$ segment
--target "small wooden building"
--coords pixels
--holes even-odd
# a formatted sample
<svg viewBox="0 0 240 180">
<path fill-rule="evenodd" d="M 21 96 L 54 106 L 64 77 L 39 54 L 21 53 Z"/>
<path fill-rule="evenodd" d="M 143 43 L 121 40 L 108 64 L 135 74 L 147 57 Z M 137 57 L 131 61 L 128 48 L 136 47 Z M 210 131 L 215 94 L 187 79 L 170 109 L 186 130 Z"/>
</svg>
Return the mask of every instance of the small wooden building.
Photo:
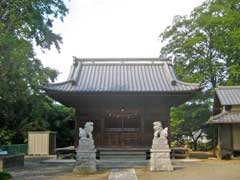
<svg viewBox="0 0 240 180">
<path fill-rule="evenodd" d="M 170 108 L 183 103 L 188 100 L 197 92 L 201 89 L 199 84 L 186 83 L 178 80 L 174 73 L 173 66 L 170 61 L 151 58 L 140 58 L 88 59 L 78 59 L 76 57 L 68 78 L 65 82 L 52 84 L 47 85 L 44 89 L 48 95 L 64 105 L 76 108 L 76 119 L 75 123 L 76 133 L 75 145 L 77 145 L 78 139 L 78 128 L 84 126 L 85 122 L 90 121 L 94 122 L 94 134 L 95 143 L 97 148 L 141 148 L 139 147 L 149 148 L 151 144 L 153 136 L 153 121 L 161 121 L 165 127 L 169 125 L 169 118 Z"/>
<path fill-rule="evenodd" d="M 216 89 L 216 92 L 214 104 L 214 116 L 209 119 L 208 123 L 216 125 L 218 132 L 217 154 L 218 158 L 222 159 L 226 156 L 228 156 L 235 155 L 240 153 L 240 86 L 221 86 Z"/>
<path fill-rule="evenodd" d="M 56 154 L 56 132 L 48 131 L 31 131 L 33 132 L 28 132 L 28 154 L 31 155 L 52 155 Z"/>
</svg>

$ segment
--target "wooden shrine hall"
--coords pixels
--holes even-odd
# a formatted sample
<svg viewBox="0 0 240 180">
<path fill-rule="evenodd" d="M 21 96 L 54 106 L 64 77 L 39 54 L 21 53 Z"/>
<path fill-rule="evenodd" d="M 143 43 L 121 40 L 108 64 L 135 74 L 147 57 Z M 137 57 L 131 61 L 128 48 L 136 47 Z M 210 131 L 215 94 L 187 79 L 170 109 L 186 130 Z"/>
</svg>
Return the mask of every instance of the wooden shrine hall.
<svg viewBox="0 0 240 180">
<path fill-rule="evenodd" d="M 186 83 L 178 80 L 175 75 L 171 62 L 167 60 L 156 59 L 152 58 L 126 58 L 98 59 L 81 59 L 75 58 L 68 78 L 65 82 L 50 84 L 44 87 L 47 94 L 57 101 L 65 105 L 76 109 L 76 119 L 75 123 L 76 133 L 75 141 L 77 146 L 78 138 L 78 128 L 84 126 L 85 122 L 90 121 L 94 122 L 94 130 L 93 134 L 95 142 L 96 148 L 149 148 L 152 142 L 153 134 L 153 127 L 152 123 L 155 121 L 161 121 L 164 127 L 169 126 L 170 108 L 181 104 L 190 99 L 195 93 L 201 91 L 200 84 Z"/>
</svg>

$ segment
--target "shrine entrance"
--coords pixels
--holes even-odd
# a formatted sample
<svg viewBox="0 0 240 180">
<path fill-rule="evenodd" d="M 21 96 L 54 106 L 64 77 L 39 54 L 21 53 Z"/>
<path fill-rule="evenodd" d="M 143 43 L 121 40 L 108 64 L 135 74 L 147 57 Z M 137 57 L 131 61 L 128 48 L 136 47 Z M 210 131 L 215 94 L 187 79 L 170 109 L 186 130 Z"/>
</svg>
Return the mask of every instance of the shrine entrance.
<svg viewBox="0 0 240 180">
<path fill-rule="evenodd" d="M 110 112 L 105 116 L 104 127 L 104 141 L 105 147 L 115 147 L 119 148 L 130 147 L 137 147 L 141 145 L 141 118 L 139 114 L 137 113 L 128 113 L 130 112 L 124 113 L 126 112 L 116 113 Z"/>
</svg>

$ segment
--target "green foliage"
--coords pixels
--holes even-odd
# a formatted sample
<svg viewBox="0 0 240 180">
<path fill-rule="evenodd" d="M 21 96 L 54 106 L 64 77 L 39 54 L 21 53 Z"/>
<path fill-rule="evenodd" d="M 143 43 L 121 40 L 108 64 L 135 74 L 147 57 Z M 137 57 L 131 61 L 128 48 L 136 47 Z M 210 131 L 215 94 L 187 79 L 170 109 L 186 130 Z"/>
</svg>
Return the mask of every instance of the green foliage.
<svg viewBox="0 0 240 180">
<path fill-rule="evenodd" d="M 177 108 L 172 109 L 172 122 L 173 137 L 180 142 L 182 141 L 181 136 L 184 135 L 192 136 L 191 132 L 196 131 L 203 128 L 203 124 L 207 121 L 210 114 L 209 110 L 212 106 L 214 88 L 220 85 L 240 85 L 240 0 L 207 0 L 200 6 L 195 8 L 189 16 L 176 16 L 173 21 L 172 25 L 166 28 L 164 32 L 160 35 L 161 41 L 165 44 L 161 51 L 162 56 L 174 59 L 176 72 L 177 76 L 184 81 L 191 82 L 200 82 L 204 90 L 202 97 L 197 97 L 191 101 Z M 210 137 L 212 133 L 208 128 L 207 130 Z"/>
<path fill-rule="evenodd" d="M 0 43 L 0 75 L 1 79 L 0 90 L 0 127 L 2 131 L 7 131 L 10 133 L 9 135 L 15 134 L 12 140 L 14 141 L 15 137 L 17 138 L 16 142 L 21 141 L 22 127 L 21 129 L 22 122 L 27 121 L 31 121 L 34 125 L 34 123 L 39 121 L 39 112 L 43 103 L 46 101 L 49 101 L 42 92 L 40 88 L 42 84 L 47 83 L 49 78 L 55 79 L 57 72 L 48 68 L 44 68 L 39 60 L 35 58 L 33 53 L 32 46 L 29 42 L 23 40 L 19 40 L 18 38 L 13 36 L 9 33 L 0 33 L 1 40 Z"/>
<path fill-rule="evenodd" d="M 74 117 L 75 113 L 73 109 L 65 107 L 61 105 L 55 104 L 51 104 L 51 106 L 48 106 L 45 111 L 45 120 L 48 122 L 49 128 L 50 129 L 53 131 L 57 132 L 57 147 L 63 147 L 67 145 L 74 145 L 74 140 L 75 124 Z"/>
<path fill-rule="evenodd" d="M 8 180 L 12 178 L 11 174 L 7 172 L 0 172 L 0 180 Z"/>
<path fill-rule="evenodd" d="M 13 138 L 15 134 L 12 130 L 6 130 L 1 128 L 0 133 L 0 144 L 6 144 L 4 145 L 10 144 L 10 143 Z"/>
<path fill-rule="evenodd" d="M 172 108 L 171 113 L 171 124 L 170 122 L 171 127 L 172 139 L 177 142 L 180 144 L 178 145 L 182 145 L 186 142 L 183 141 L 183 135 L 188 136 L 191 138 L 194 143 L 196 148 L 196 146 L 197 142 L 201 135 L 200 133 L 199 136 L 195 137 L 194 134 L 195 133 L 200 129 L 205 129 L 205 124 L 208 119 L 209 119 L 211 112 L 208 103 L 197 103 L 196 101 L 192 101 L 194 102 L 184 104 L 176 108 Z"/>
<path fill-rule="evenodd" d="M 207 88 L 214 88 L 219 84 L 223 84 L 229 77 L 239 84 L 240 82 L 239 76 L 240 38 L 240 14 L 239 7 L 240 2 L 237 0 L 207 0 L 200 6 L 193 10 L 190 16 L 176 16 L 174 19 L 173 25 L 166 28 L 166 29 L 160 36 L 162 40 L 166 44 L 161 50 L 162 55 L 174 58 L 176 65 L 176 70 L 180 78 L 189 82 L 196 81 L 200 82 Z"/>
<path fill-rule="evenodd" d="M 60 48 L 59 43 L 61 43 L 62 38 L 56 34 L 52 30 L 53 22 L 55 18 L 60 18 L 63 22 L 63 18 L 66 14 L 68 12 L 63 0 L 36 0 L 32 1 L 26 0 L 1 0 L 0 5 L 0 32 L 9 32 L 13 34 L 20 39 L 26 40 L 29 42 L 33 40 L 40 46 L 44 49 L 49 49 L 53 43 L 59 51 Z"/>
<path fill-rule="evenodd" d="M 52 127 L 52 123 L 63 120 L 63 124 L 71 120 L 73 112 L 59 105 L 55 105 L 53 101 L 46 96 L 42 90 L 41 86 L 55 79 L 58 73 L 57 71 L 43 66 L 40 61 L 35 56 L 33 49 L 34 42 L 43 49 L 49 49 L 53 43 L 57 49 L 60 50 L 61 37 L 52 31 L 52 23 L 55 18 L 63 19 L 67 12 L 67 8 L 64 4 L 63 0 L 36 0 L 32 1 L 26 0 L 2 0 L 0 3 L 0 77 L 1 81 L 0 86 L 0 144 L 23 143 L 26 138 L 27 131 L 40 130 L 56 130 L 55 126 Z M 54 114 L 57 108 L 60 112 L 59 117 Z M 56 119 L 51 119 L 51 112 Z M 64 134 L 62 136 L 64 143 Z"/>
</svg>

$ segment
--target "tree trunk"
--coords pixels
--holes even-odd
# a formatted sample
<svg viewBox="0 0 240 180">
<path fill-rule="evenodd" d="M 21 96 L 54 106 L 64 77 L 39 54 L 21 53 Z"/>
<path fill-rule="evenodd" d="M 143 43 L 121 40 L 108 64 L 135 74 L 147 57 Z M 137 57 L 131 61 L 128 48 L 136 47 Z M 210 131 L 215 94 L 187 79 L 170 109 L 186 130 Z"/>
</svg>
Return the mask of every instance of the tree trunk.
<svg viewBox="0 0 240 180">
<path fill-rule="evenodd" d="M 194 146 L 194 151 L 198 150 L 197 149 L 197 140 L 193 140 Z"/>
</svg>

